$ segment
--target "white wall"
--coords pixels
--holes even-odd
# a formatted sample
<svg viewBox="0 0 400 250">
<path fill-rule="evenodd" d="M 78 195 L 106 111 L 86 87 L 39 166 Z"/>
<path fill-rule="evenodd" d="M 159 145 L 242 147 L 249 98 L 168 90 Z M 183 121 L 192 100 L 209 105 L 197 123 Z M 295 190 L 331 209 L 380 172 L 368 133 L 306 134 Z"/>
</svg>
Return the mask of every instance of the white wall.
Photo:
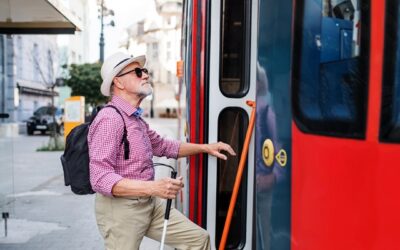
<svg viewBox="0 0 400 250">
<path fill-rule="evenodd" d="M 14 87 L 14 95 L 8 97 L 13 99 L 15 111 L 14 122 L 22 122 L 29 118 L 38 107 L 48 105 L 51 101 L 51 97 L 34 94 L 23 94 L 18 92 L 17 84 L 39 90 L 50 90 L 47 88 L 53 84 L 57 75 L 58 68 L 57 66 L 59 61 L 58 56 L 57 37 L 53 35 L 13 35 L 13 54 L 11 59 Z"/>
</svg>

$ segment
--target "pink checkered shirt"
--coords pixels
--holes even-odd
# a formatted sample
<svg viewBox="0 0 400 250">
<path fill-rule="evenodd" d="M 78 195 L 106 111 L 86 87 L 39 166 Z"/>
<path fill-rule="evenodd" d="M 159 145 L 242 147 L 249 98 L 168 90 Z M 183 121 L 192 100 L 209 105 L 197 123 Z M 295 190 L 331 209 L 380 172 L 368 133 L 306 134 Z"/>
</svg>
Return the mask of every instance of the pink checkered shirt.
<svg viewBox="0 0 400 250">
<path fill-rule="evenodd" d="M 154 180 L 154 171 L 152 159 L 153 155 L 158 156 L 165 156 L 169 158 L 177 158 L 180 144 L 179 141 L 165 139 L 149 128 L 148 124 L 139 116 L 132 115 L 138 110 L 133 107 L 126 101 L 115 95 L 109 103 L 119 109 L 124 117 L 130 149 L 129 159 L 124 160 L 124 143 L 121 144 L 123 133 L 123 121 L 120 115 L 112 108 L 105 108 L 100 111 L 91 125 L 88 134 L 88 141 L 90 164 L 90 180 L 93 190 L 97 192 L 108 196 L 112 196 L 112 189 L 115 184 L 124 178 L 139 180 Z"/>
</svg>

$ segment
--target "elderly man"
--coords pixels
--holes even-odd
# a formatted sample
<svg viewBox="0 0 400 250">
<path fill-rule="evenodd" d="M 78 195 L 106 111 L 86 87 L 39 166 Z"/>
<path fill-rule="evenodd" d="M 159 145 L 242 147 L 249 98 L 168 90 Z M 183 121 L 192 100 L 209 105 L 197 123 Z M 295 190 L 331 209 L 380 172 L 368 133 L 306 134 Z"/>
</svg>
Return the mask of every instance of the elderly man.
<svg viewBox="0 0 400 250">
<path fill-rule="evenodd" d="M 145 97 L 153 93 L 147 69 L 143 68 L 146 60 L 145 56 L 132 57 L 122 52 L 117 52 L 105 60 L 101 70 L 103 82 L 101 86 L 101 93 L 106 96 L 111 96 L 111 101 L 107 104 L 118 108 L 104 108 L 98 114 L 89 129 L 88 140 L 90 163 L 90 179 L 93 189 L 97 192 L 95 206 L 97 224 L 102 235 L 107 249 L 116 249 L 131 250 L 138 249 L 144 236 L 157 240 L 161 240 L 165 208 L 165 204 L 159 198 L 174 199 L 183 186 L 182 176 L 176 179 L 166 178 L 154 181 L 153 155 L 174 158 L 178 158 L 200 153 L 206 153 L 225 160 L 228 158 L 219 151 L 225 151 L 232 155 L 236 154 L 229 145 L 220 142 L 212 144 L 199 144 L 185 143 L 160 137 L 156 132 L 150 129 L 148 125 L 141 117 L 142 110 L 139 106 Z M 168 230 L 164 243 L 179 249 L 210 249 L 209 235 L 206 231 L 189 220 L 177 210 L 171 208 Z M 129 144 L 129 157 L 124 156 L 124 143 L 121 143 L 124 132 L 126 126 L 127 137 Z"/>
</svg>

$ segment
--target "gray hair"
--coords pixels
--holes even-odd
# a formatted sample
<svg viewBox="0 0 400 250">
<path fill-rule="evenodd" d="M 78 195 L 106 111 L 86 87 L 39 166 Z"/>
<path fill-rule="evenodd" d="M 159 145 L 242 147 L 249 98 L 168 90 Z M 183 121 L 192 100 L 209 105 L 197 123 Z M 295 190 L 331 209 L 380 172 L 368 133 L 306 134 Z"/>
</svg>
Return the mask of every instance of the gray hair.
<svg viewBox="0 0 400 250">
<path fill-rule="evenodd" d="M 109 95 L 110 99 L 114 96 L 114 83 L 112 83 L 110 87 L 110 97 Z"/>
</svg>

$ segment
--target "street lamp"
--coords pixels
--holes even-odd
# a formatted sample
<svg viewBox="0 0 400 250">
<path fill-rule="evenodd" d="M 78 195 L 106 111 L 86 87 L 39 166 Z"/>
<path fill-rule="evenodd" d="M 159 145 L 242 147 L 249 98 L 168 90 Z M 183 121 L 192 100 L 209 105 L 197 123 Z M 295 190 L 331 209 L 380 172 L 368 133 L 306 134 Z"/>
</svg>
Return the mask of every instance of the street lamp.
<svg viewBox="0 0 400 250">
<path fill-rule="evenodd" d="M 101 0 L 100 5 L 100 15 L 99 17 L 101 21 L 100 40 L 99 44 L 100 50 L 100 61 L 101 63 L 104 62 L 104 48 L 105 44 L 104 39 L 104 25 L 105 27 L 104 21 L 104 17 L 109 15 L 114 16 L 114 11 L 110 9 L 107 9 L 104 5 L 104 0 Z M 110 23 L 106 24 L 107 25 L 111 26 L 115 26 L 115 24 L 113 20 L 111 20 Z"/>
<path fill-rule="evenodd" d="M 151 87 L 152 85 L 153 90 L 150 102 L 150 118 L 154 118 L 154 101 L 155 95 L 154 93 L 155 91 L 153 79 L 153 72 L 149 72 L 150 81 Z"/>
</svg>

